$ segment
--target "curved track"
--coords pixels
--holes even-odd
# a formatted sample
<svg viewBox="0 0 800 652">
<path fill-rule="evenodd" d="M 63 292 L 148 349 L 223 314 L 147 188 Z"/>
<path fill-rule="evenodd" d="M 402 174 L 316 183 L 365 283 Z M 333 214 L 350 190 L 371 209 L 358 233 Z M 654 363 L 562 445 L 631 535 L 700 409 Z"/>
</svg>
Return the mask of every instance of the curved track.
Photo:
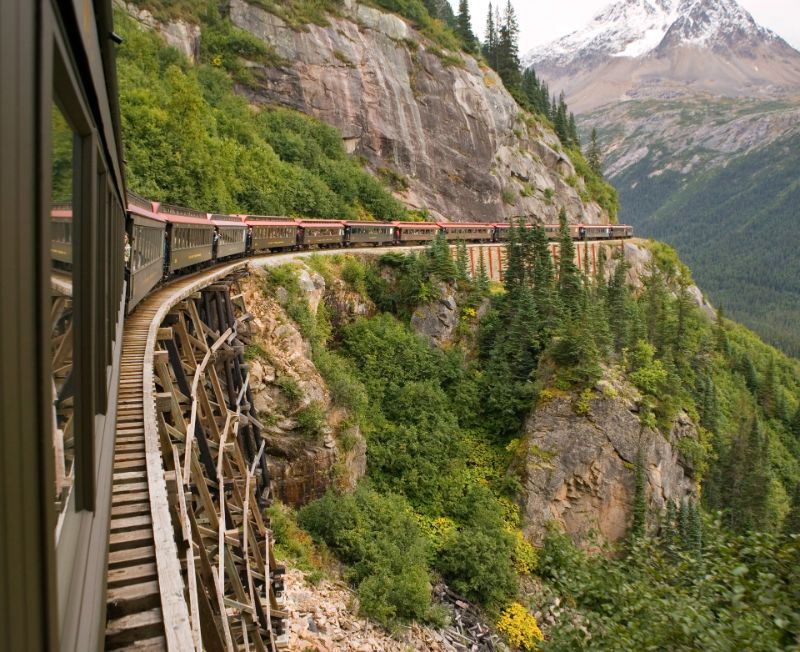
<svg viewBox="0 0 800 652">
<path fill-rule="evenodd" d="M 164 470 L 156 421 L 153 372 L 154 348 L 159 327 L 172 306 L 203 288 L 246 266 L 274 266 L 317 254 L 351 253 L 376 255 L 389 251 L 406 251 L 424 247 L 393 247 L 330 249 L 272 254 L 223 264 L 173 281 L 153 291 L 127 318 L 124 331 L 114 454 L 112 504 L 109 538 L 106 649 L 165 650 L 195 650 L 181 575 L 181 568 L 171 521 Z"/>
</svg>

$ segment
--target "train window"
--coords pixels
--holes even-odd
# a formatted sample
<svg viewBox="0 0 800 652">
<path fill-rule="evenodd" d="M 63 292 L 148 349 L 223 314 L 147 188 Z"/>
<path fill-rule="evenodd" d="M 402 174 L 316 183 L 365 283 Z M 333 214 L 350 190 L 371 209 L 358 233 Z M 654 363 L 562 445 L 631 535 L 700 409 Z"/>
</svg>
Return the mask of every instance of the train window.
<svg viewBox="0 0 800 652">
<path fill-rule="evenodd" d="M 73 196 L 76 137 L 59 106 L 53 102 L 51 113 L 52 170 L 51 175 L 51 225 L 52 229 L 51 254 L 51 312 L 50 317 L 52 386 L 53 444 L 55 460 L 55 480 L 54 495 L 57 511 L 60 515 L 65 509 L 74 478 L 75 456 L 75 379 L 73 375 L 73 348 L 75 307 L 73 299 L 72 248 Z"/>
</svg>

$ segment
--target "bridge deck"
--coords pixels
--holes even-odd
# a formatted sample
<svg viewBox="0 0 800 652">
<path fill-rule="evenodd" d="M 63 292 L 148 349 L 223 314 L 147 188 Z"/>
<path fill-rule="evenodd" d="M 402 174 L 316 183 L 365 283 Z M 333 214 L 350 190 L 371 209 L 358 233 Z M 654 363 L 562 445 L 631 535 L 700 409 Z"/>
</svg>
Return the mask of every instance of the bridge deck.
<svg viewBox="0 0 800 652">
<path fill-rule="evenodd" d="M 109 541 L 106 649 L 130 648 L 160 650 L 166 648 L 157 569 L 148 480 L 144 425 L 144 396 L 143 375 L 145 352 L 150 325 L 156 315 L 164 290 L 153 293 L 126 321 L 123 343 L 114 457 L 112 506 Z"/>
</svg>

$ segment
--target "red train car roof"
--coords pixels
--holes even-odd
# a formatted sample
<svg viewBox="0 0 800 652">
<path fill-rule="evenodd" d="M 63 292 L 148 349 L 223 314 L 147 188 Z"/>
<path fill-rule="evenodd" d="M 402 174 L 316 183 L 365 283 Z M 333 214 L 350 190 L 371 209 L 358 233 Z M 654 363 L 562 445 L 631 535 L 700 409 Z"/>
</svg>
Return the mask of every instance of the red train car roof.
<svg viewBox="0 0 800 652">
<path fill-rule="evenodd" d="M 302 226 L 310 226 L 333 227 L 341 227 L 345 224 L 343 221 L 333 220 L 315 220 L 311 219 L 307 220 L 300 219 L 298 223 Z"/>
<path fill-rule="evenodd" d="M 297 226 L 298 222 L 294 220 L 288 220 L 284 218 L 283 220 L 275 219 L 264 220 L 258 219 L 251 219 L 247 218 L 245 222 L 249 226 Z"/>
<path fill-rule="evenodd" d="M 393 222 L 377 221 L 347 221 L 343 223 L 347 225 L 362 226 L 393 226 Z"/>
<path fill-rule="evenodd" d="M 397 221 L 392 223 L 396 227 L 431 228 L 438 229 L 439 227 L 437 223 L 423 222 L 401 221 Z"/>
</svg>

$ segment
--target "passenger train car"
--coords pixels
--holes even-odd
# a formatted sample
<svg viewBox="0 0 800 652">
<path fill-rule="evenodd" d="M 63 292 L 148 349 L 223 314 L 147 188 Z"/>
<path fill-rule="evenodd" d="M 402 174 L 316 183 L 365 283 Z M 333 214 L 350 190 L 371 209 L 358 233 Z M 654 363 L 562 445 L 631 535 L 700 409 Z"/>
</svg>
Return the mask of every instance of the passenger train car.
<svg viewBox="0 0 800 652">
<path fill-rule="evenodd" d="M 379 222 L 303 219 L 269 216 L 208 214 L 188 208 L 148 201 L 128 192 L 129 217 L 127 231 L 131 245 L 128 312 L 163 279 L 197 269 L 209 264 L 246 256 L 299 249 L 361 246 L 418 245 L 428 243 L 441 233 L 448 242 L 497 243 L 507 241 L 511 225 L 506 223 Z M 632 227 L 623 225 L 580 225 L 570 225 L 570 234 L 574 240 L 593 240 L 632 237 Z M 556 240 L 560 233 L 558 225 L 544 224 L 547 239 Z M 163 263 L 162 274 L 158 273 L 157 256 Z M 52 245 L 54 251 L 63 244 L 54 240 Z M 57 236 L 62 237 L 62 231 L 56 231 Z"/>
</svg>

